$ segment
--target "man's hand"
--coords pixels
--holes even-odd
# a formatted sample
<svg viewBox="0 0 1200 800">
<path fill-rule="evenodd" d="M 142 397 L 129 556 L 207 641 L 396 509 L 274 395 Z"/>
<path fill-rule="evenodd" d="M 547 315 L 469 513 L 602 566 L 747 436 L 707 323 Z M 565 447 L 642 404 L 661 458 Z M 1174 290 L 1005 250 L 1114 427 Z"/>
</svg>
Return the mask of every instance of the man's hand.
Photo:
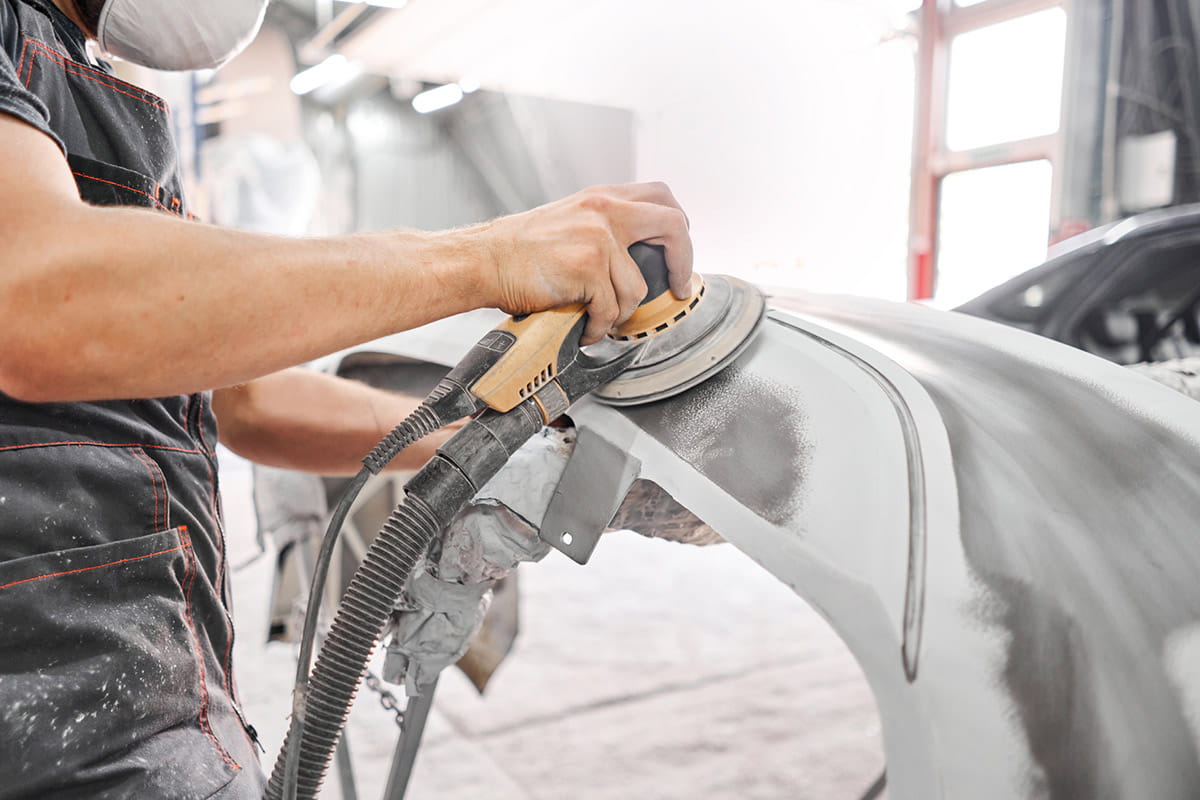
<svg viewBox="0 0 1200 800">
<path fill-rule="evenodd" d="M 509 314 L 529 313 L 581 301 L 587 304 L 589 319 L 582 343 L 593 343 L 630 316 L 646 295 L 646 285 L 627 248 L 639 240 L 665 246 L 672 290 L 681 300 L 689 295 L 693 256 L 687 218 L 665 183 L 648 183 L 595 187 L 521 214 L 500 218 L 482 226 L 493 272 L 490 278 L 492 303 Z"/>
</svg>

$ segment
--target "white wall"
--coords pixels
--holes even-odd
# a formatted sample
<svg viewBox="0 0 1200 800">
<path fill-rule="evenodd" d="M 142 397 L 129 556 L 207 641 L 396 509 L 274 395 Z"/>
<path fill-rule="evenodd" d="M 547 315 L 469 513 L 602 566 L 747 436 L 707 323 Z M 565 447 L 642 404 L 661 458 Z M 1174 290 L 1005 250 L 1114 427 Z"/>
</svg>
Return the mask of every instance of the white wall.
<svg viewBox="0 0 1200 800">
<path fill-rule="evenodd" d="M 472 76 L 488 88 L 631 108 L 637 116 L 639 177 L 669 181 L 690 214 L 700 270 L 748 275 L 764 283 L 903 299 L 912 103 L 913 47 L 908 41 L 879 42 L 888 28 L 882 0 L 743 0 L 735 4 L 696 0 L 413 0 L 350 42 L 344 52 L 378 70 L 398 76 L 441 82 Z"/>
</svg>

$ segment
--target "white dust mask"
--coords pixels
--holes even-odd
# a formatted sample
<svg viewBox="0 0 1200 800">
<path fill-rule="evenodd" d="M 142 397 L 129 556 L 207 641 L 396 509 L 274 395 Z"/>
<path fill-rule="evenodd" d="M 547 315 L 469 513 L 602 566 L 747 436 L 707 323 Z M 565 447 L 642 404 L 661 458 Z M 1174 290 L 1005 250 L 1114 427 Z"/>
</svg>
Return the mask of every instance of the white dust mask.
<svg viewBox="0 0 1200 800">
<path fill-rule="evenodd" d="M 154 69 L 169 70 L 188 70 L 216 68 L 236 56 L 253 40 L 262 24 L 269 0 L 107 0 L 101 11 L 98 24 L 99 43 L 104 50 L 119 58 Z"/>
</svg>

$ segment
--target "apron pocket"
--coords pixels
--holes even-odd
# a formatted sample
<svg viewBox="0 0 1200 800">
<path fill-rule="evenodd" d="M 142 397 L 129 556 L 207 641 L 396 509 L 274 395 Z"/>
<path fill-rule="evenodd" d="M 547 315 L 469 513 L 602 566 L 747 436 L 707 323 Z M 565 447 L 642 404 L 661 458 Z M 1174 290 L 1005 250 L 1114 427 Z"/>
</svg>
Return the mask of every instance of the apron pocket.
<svg viewBox="0 0 1200 800">
<path fill-rule="evenodd" d="M 145 797 L 206 798 L 231 781 L 238 767 L 219 743 L 207 721 L 207 687 L 190 603 L 196 560 L 186 528 L 181 527 L 131 539 L 37 555 L 0 563 L 0 758 L 0 798 L 27 796 Z"/>
<path fill-rule="evenodd" d="M 131 170 L 74 154 L 69 154 L 68 162 L 80 190 L 81 198 L 94 205 L 111 206 L 138 206 L 163 211 L 173 211 L 170 201 L 164 202 L 166 198 L 159 185 L 149 178 Z"/>
<path fill-rule="evenodd" d="M 125 541 L 141 535 L 171 528 L 168 486 L 159 466 L 139 445 L 115 446 L 84 442 L 60 442 L 6 443 L 0 446 L 0 571 L 9 572 L 26 558 L 40 556 L 81 558 L 90 553 L 104 553 L 91 547 Z"/>
</svg>

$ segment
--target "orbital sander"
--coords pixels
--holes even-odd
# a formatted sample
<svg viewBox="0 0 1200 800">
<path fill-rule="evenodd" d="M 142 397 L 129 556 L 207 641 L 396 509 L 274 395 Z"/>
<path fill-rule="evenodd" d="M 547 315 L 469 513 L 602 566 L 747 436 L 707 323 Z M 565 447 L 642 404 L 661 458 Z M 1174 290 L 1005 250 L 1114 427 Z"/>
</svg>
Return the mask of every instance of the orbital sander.
<svg viewBox="0 0 1200 800">
<path fill-rule="evenodd" d="M 448 391 L 466 392 L 491 409 L 505 413 L 531 397 L 547 423 L 561 414 L 568 405 L 590 391 L 598 400 L 618 407 L 663 400 L 705 381 L 725 367 L 749 345 L 765 314 L 765 298 L 755 286 L 730 276 L 693 274 L 690 295 L 681 301 L 671 293 L 663 247 L 639 242 L 628 248 L 648 287 L 647 296 L 629 318 L 599 343 L 580 349 L 579 343 L 587 318 L 584 304 L 579 303 L 553 310 L 511 318 L 487 334 L 447 376 Z"/>
<path fill-rule="evenodd" d="M 631 317 L 602 341 L 587 347 L 579 346 L 587 320 L 584 303 L 511 318 L 487 333 L 439 383 L 418 409 L 378 444 L 335 507 L 315 567 L 301 643 L 290 727 L 266 790 L 268 800 L 313 799 L 318 794 L 365 667 L 411 574 L 436 536 L 526 441 L 589 392 L 601 402 L 624 407 L 666 399 L 703 382 L 730 364 L 749 344 L 765 316 L 765 298 L 756 287 L 725 275 L 693 275 L 690 297 L 680 300 L 671 293 L 663 247 L 637 242 L 629 251 L 646 281 L 648 294 Z M 405 447 L 450 422 L 472 417 L 405 486 L 405 495 L 374 540 L 345 591 L 343 600 L 310 674 L 320 603 L 336 537 L 359 490 Z"/>
</svg>

